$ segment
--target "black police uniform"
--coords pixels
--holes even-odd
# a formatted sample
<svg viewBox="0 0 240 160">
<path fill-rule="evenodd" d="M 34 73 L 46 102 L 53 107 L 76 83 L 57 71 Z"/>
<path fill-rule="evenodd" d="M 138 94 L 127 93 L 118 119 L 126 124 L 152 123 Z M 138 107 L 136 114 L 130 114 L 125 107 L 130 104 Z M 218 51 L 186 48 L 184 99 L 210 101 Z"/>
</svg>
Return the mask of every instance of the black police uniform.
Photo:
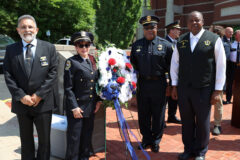
<svg viewBox="0 0 240 160">
<path fill-rule="evenodd" d="M 143 136 L 142 143 L 155 145 L 159 144 L 163 134 L 164 122 L 165 106 L 165 102 L 166 96 L 165 96 L 167 84 L 165 73 L 169 71 L 170 62 L 173 50 L 172 45 L 166 40 L 156 36 L 151 42 L 145 38 L 138 40 L 132 45 L 131 56 L 131 62 L 138 73 L 138 88 L 137 93 L 138 111 L 138 115 L 140 131 Z"/>
<path fill-rule="evenodd" d="M 89 157 L 91 150 L 91 140 L 93 131 L 94 119 L 94 112 L 96 104 L 98 97 L 95 90 L 95 84 L 98 78 L 98 71 L 90 63 L 90 65 L 79 55 L 75 55 L 67 60 L 65 65 L 64 78 L 64 84 L 66 100 L 66 110 L 68 123 L 67 138 L 68 143 L 67 148 L 66 159 L 77 160 L 77 156 L 79 159 Z M 83 118 L 79 119 L 74 118 L 73 114 L 72 109 L 76 108 L 79 107 L 83 110 Z"/>
<path fill-rule="evenodd" d="M 64 77 L 64 85 L 66 109 L 68 123 L 67 134 L 67 143 L 66 160 L 88 160 L 92 152 L 91 143 L 92 136 L 94 124 L 94 112 L 96 104 L 99 99 L 96 93 L 95 85 L 97 82 L 99 74 L 98 70 L 96 68 L 96 62 L 93 56 L 89 55 L 89 59 L 84 59 L 78 54 L 73 56 L 66 60 L 65 66 Z M 76 32 L 72 37 L 73 41 L 90 40 L 88 32 Z M 74 118 L 73 111 L 71 111 L 79 106 L 83 111 L 83 118 Z"/>
</svg>

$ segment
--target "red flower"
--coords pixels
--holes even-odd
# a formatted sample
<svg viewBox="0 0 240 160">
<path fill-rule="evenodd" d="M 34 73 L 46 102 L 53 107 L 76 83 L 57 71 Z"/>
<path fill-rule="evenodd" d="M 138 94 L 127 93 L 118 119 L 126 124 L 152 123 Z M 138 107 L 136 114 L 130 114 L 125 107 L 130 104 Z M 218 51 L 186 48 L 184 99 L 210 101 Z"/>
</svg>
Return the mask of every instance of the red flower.
<svg viewBox="0 0 240 160">
<path fill-rule="evenodd" d="M 123 84 L 125 82 L 125 78 L 123 77 L 119 77 L 118 76 L 117 81 L 119 84 Z"/>
<path fill-rule="evenodd" d="M 136 88 L 136 83 L 132 81 L 133 90 L 134 89 Z"/>
<path fill-rule="evenodd" d="M 109 65 L 112 66 L 110 65 L 115 65 L 116 64 L 116 60 L 114 58 L 110 58 L 108 61 Z"/>
<path fill-rule="evenodd" d="M 118 71 L 117 68 L 114 68 L 113 71 L 114 72 L 116 73 Z"/>
<path fill-rule="evenodd" d="M 127 63 L 125 64 L 127 69 L 131 70 L 132 69 L 132 65 L 129 63 Z"/>
</svg>

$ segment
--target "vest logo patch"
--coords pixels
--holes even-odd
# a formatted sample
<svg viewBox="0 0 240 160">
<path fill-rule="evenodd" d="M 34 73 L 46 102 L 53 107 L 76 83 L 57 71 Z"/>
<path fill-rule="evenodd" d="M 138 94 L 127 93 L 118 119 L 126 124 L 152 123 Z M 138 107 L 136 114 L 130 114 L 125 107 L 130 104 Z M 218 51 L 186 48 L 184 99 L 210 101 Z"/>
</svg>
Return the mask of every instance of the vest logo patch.
<svg viewBox="0 0 240 160">
<path fill-rule="evenodd" d="M 159 44 L 158 47 L 158 51 L 161 51 L 163 48 L 161 44 Z"/>
<path fill-rule="evenodd" d="M 204 45 L 209 46 L 211 43 L 211 41 L 207 40 L 203 42 L 206 44 Z"/>
<path fill-rule="evenodd" d="M 189 41 L 187 40 L 184 40 L 180 41 L 181 45 L 180 48 L 186 48 L 186 43 Z"/>
</svg>

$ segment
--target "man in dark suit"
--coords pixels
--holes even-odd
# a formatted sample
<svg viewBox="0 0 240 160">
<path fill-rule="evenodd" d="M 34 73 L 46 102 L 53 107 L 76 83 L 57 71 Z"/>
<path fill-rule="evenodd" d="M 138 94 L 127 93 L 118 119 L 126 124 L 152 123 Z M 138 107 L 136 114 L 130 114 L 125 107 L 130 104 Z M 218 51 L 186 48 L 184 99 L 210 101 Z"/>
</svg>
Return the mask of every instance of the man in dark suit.
<svg viewBox="0 0 240 160">
<path fill-rule="evenodd" d="M 3 67 L 4 71 L 5 80 L 12 97 L 12 112 L 17 114 L 20 129 L 21 149 L 21 156 L 22 160 L 32 160 L 36 159 L 41 160 L 49 160 L 50 156 L 50 135 L 52 111 L 55 106 L 53 86 L 57 79 L 57 73 L 58 57 L 54 45 L 36 38 L 38 30 L 35 18 L 29 15 L 24 15 L 20 17 L 19 16 L 17 29 L 18 33 L 22 39 L 22 41 L 9 45 L 6 49 L 6 54 Z M 37 157 L 35 157 L 35 153 L 33 131 L 33 124 L 35 124 L 38 135 L 38 146 Z"/>
<path fill-rule="evenodd" d="M 167 29 L 167 36 L 164 38 L 167 40 L 171 43 L 173 43 L 174 48 L 180 35 L 180 29 L 181 29 L 180 25 L 180 21 L 176 21 L 172 23 L 171 23 L 164 27 Z M 179 124 L 182 122 L 176 117 L 177 105 L 178 105 L 177 100 L 173 100 L 171 97 L 171 95 L 170 94 L 167 98 L 168 108 L 168 118 L 167 122 L 170 123 L 175 123 Z M 170 85 L 171 83 L 171 78 L 170 80 Z M 170 74 L 169 77 L 170 79 Z"/>
<path fill-rule="evenodd" d="M 224 48 L 221 38 L 217 35 L 204 29 L 203 26 L 204 22 L 202 13 L 193 10 L 188 16 L 187 26 L 190 32 L 181 35 L 173 52 L 171 63 L 171 74 L 173 90 L 172 91 L 172 99 L 178 99 L 179 106 L 182 123 L 182 138 L 184 145 L 184 152 L 178 156 L 178 160 L 187 160 L 194 156 L 196 160 L 204 160 L 208 148 L 210 128 L 210 118 L 211 104 L 214 105 L 221 100 L 221 95 L 225 81 L 226 59 Z"/>
<path fill-rule="evenodd" d="M 144 38 L 138 40 L 132 45 L 131 56 L 131 62 L 138 73 L 138 89 L 137 93 L 138 111 L 138 116 L 140 131 L 143 137 L 141 146 L 144 150 L 150 145 L 152 152 L 159 152 L 159 144 L 161 140 L 163 134 L 165 114 L 166 90 L 168 84 L 167 83 L 165 73 L 169 71 L 170 64 L 173 48 L 171 44 L 166 40 L 157 36 L 157 23 L 159 22 L 159 18 L 155 16 L 144 16 L 138 21 L 143 25 L 144 31 Z"/>
<path fill-rule="evenodd" d="M 226 27 L 225 32 L 225 34 L 222 39 L 226 47 L 225 48 L 226 55 L 227 61 L 226 78 L 226 101 L 223 101 L 223 104 L 229 104 L 231 103 L 232 93 L 233 78 L 234 72 L 233 73 L 234 68 L 230 59 L 230 53 L 236 51 L 236 47 L 235 49 L 231 47 L 232 43 L 233 29 L 232 27 Z"/>
</svg>

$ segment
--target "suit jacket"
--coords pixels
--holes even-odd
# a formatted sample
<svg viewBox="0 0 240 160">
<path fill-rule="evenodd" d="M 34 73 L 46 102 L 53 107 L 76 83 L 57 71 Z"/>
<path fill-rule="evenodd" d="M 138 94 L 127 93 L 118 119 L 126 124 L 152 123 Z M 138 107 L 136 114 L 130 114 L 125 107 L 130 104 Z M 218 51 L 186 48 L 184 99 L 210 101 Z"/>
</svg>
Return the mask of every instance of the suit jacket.
<svg viewBox="0 0 240 160">
<path fill-rule="evenodd" d="M 171 43 L 173 43 L 173 42 L 169 37 L 168 35 L 164 38 Z"/>
<path fill-rule="evenodd" d="M 89 55 L 89 58 L 91 62 L 91 65 L 88 65 L 86 61 L 79 55 L 78 54 L 73 56 L 66 60 L 65 66 L 64 77 L 65 102 L 66 102 L 65 106 L 67 112 L 72 112 L 72 109 L 79 107 L 84 111 L 83 114 L 84 117 L 88 117 L 92 114 L 95 109 L 96 103 L 99 99 L 99 98 L 96 93 L 96 86 L 95 86 L 97 82 L 99 74 L 98 70 L 96 68 L 96 64 L 95 60 L 93 56 Z"/>
<path fill-rule="evenodd" d="M 50 43 L 41 40 L 37 40 L 37 43 L 35 55 L 33 62 L 30 76 L 28 77 L 25 70 L 23 51 L 23 46 L 22 42 L 18 42 L 8 46 L 6 49 L 6 54 L 3 67 L 4 71 L 5 80 L 9 90 L 12 96 L 12 112 L 19 114 L 25 113 L 30 110 L 31 111 L 39 112 L 39 113 L 51 110 L 55 107 L 55 103 L 54 97 L 58 97 L 56 88 L 57 76 L 58 55 L 57 55 L 55 47 Z M 30 107 L 21 103 L 20 99 L 26 95 L 31 95 L 35 93 L 38 96 L 42 98 L 38 106 L 34 107 Z M 55 89 L 55 93 L 54 91 L 53 87 Z"/>
</svg>

